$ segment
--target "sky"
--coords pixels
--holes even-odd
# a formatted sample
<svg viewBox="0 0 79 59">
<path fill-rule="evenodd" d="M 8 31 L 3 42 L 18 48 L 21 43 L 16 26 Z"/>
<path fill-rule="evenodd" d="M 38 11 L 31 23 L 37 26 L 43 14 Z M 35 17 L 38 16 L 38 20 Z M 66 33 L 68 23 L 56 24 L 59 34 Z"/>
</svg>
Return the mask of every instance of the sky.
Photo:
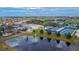
<svg viewBox="0 0 79 59">
<path fill-rule="evenodd" d="M 0 7 L 59 7 L 57 6 L 61 7 L 59 6 L 70 7 L 78 7 L 79 5 L 79 4 L 78 0 L 0 0 Z"/>
<path fill-rule="evenodd" d="M 79 7 L 18 7 L 20 8 L 14 7 L 3 7 L 5 8 L 1 7 L 0 10 L 0 16 L 79 16 Z"/>
</svg>

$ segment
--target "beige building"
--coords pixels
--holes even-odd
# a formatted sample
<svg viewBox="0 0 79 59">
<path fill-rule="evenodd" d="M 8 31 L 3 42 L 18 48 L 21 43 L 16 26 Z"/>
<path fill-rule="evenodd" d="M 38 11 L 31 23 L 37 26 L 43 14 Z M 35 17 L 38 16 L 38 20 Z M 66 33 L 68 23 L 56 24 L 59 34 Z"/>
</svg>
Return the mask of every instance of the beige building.
<svg viewBox="0 0 79 59">
<path fill-rule="evenodd" d="M 76 33 L 75 35 L 78 39 L 79 37 L 79 30 L 76 30 Z"/>
</svg>

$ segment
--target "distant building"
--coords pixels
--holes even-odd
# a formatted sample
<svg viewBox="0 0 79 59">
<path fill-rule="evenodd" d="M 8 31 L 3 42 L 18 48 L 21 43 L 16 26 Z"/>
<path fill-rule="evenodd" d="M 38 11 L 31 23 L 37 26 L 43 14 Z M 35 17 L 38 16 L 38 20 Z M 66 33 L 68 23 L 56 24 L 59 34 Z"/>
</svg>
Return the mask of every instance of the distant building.
<svg viewBox="0 0 79 59">
<path fill-rule="evenodd" d="M 79 37 L 79 30 L 76 30 L 76 33 L 75 35 L 78 39 Z"/>
<path fill-rule="evenodd" d="M 4 33 L 3 36 L 8 36 L 12 35 L 12 33 Z"/>
<path fill-rule="evenodd" d="M 43 25 L 33 24 L 23 24 L 23 27 L 27 28 L 29 32 L 30 31 L 31 31 L 35 29 L 44 29 L 44 26 Z"/>
</svg>

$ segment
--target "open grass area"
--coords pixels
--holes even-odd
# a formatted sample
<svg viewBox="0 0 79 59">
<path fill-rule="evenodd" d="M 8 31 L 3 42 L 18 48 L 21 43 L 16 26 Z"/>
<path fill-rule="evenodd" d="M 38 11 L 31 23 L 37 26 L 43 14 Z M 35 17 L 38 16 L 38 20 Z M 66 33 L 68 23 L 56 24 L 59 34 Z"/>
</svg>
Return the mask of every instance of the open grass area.
<svg viewBox="0 0 79 59">
<path fill-rule="evenodd" d="M 4 43 L 0 43 L 0 51 L 16 51 L 16 49 L 9 46 Z"/>
<path fill-rule="evenodd" d="M 72 19 L 71 22 L 75 23 L 79 23 L 79 19 Z"/>
<path fill-rule="evenodd" d="M 68 19 L 70 20 L 65 20 L 65 23 L 70 23 L 68 22 L 73 23 L 79 23 L 79 19 Z"/>
</svg>

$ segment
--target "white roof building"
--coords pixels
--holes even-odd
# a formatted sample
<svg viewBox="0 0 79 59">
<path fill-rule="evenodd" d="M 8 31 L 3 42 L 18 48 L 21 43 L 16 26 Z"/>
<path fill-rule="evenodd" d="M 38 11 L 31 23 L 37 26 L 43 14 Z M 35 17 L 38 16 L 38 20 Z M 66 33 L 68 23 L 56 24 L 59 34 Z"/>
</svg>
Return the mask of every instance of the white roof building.
<svg viewBox="0 0 79 59">
<path fill-rule="evenodd" d="M 27 27 L 29 29 L 27 30 L 39 29 L 44 29 L 44 26 L 43 25 L 33 24 L 24 24 L 23 27 Z"/>
<path fill-rule="evenodd" d="M 76 30 L 76 34 L 75 34 L 79 39 L 79 30 Z"/>
<path fill-rule="evenodd" d="M 14 24 L 22 24 L 22 22 L 14 22 Z"/>
<path fill-rule="evenodd" d="M 45 26 L 45 30 L 46 29 L 52 28 L 52 26 Z"/>
</svg>

